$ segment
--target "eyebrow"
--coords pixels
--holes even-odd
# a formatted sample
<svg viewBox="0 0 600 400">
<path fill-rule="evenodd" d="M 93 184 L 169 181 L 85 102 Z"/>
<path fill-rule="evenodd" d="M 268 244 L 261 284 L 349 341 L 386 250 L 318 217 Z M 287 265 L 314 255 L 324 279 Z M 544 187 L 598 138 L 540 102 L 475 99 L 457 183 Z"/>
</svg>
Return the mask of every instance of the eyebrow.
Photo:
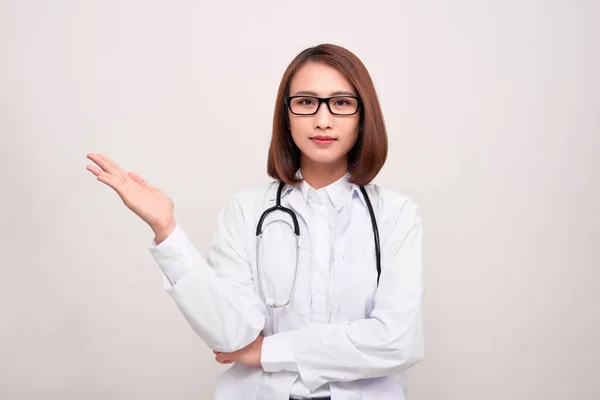
<svg viewBox="0 0 600 400">
<path fill-rule="evenodd" d="M 351 92 L 347 91 L 337 91 L 331 93 L 330 96 L 345 96 L 343 95 L 351 96 L 355 96 L 355 94 Z M 294 94 L 294 96 L 299 95 L 304 95 L 317 96 L 319 95 L 315 92 L 311 91 L 299 91 Z"/>
</svg>

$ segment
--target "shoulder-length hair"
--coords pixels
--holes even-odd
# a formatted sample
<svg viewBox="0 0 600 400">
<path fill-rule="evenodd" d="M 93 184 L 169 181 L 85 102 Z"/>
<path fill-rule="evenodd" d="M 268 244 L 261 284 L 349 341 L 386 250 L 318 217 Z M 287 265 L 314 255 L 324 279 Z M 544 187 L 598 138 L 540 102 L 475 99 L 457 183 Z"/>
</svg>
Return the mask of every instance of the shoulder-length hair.
<svg viewBox="0 0 600 400">
<path fill-rule="evenodd" d="M 280 84 L 275 104 L 272 137 L 268 155 L 267 170 L 269 176 L 292 185 L 302 181 L 296 177 L 296 173 L 300 166 L 300 151 L 293 141 L 288 123 L 289 117 L 285 99 L 289 94 L 290 83 L 298 69 L 308 62 L 321 62 L 335 68 L 348 79 L 353 86 L 361 100 L 359 131 L 357 142 L 348 153 L 348 162 L 349 182 L 362 186 L 372 181 L 382 168 L 387 157 L 388 145 L 387 134 L 381 109 L 373 83 L 367 69 L 357 56 L 345 48 L 331 44 L 323 44 L 306 49 L 297 55 L 285 71 Z"/>
</svg>

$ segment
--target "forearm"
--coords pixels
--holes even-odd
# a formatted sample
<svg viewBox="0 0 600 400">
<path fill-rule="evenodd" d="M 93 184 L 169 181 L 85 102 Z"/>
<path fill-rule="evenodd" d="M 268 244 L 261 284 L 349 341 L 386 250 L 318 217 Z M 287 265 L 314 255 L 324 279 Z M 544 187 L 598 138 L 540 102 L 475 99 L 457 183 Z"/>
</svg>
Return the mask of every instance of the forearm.
<svg viewBox="0 0 600 400">
<path fill-rule="evenodd" d="M 305 384 L 312 390 L 330 381 L 353 381 L 359 379 L 396 375 L 422 360 L 424 352 L 422 306 L 423 302 L 423 291 L 421 265 L 422 230 L 420 221 L 416 219 L 415 223 L 409 224 L 404 221 L 406 229 L 392 241 L 388 241 L 387 251 L 383 252 L 383 265 L 380 283 L 374 298 L 374 306 L 367 319 L 335 324 L 313 325 L 291 332 L 281 333 L 265 338 L 263 345 L 264 360 L 263 367 L 268 373 L 278 370 L 294 370 L 299 372 Z"/>
<path fill-rule="evenodd" d="M 414 318 L 406 320 L 404 324 L 397 324 L 392 328 L 379 319 L 371 318 L 348 323 L 321 325 L 313 325 L 309 327 L 266 337 L 263 343 L 263 368 L 270 373 L 284 370 L 299 372 L 306 385 L 313 390 L 327 382 L 338 381 L 347 381 L 399 374 L 418 362 L 423 358 L 423 343 L 421 313 L 416 313 Z"/>
<path fill-rule="evenodd" d="M 237 281 L 221 276 L 210 266 L 209 261 L 214 265 L 226 263 L 226 259 L 218 259 L 219 253 L 211 251 L 207 260 L 202 257 L 180 227 L 177 227 L 159 244 L 151 248 L 150 251 L 166 276 L 165 289 L 171 296 L 196 334 L 204 340 L 210 348 L 220 351 L 231 352 L 242 348 L 255 339 L 264 328 L 265 318 L 264 306 L 254 292 L 252 281 L 248 279 Z M 235 276 L 244 279 L 240 273 Z"/>
<path fill-rule="evenodd" d="M 237 290 L 229 283 L 216 276 L 212 270 L 206 268 L 202 274 L 193 270 L 187 274 L 173 286 L 167 290 L 196 334 L 206 342 L 207 346 L 214 350 L 225 352 L 237 351 L 252 342 L 264 328 L 265 318 L 261 305 L 252 298 Z"/>
</svg>

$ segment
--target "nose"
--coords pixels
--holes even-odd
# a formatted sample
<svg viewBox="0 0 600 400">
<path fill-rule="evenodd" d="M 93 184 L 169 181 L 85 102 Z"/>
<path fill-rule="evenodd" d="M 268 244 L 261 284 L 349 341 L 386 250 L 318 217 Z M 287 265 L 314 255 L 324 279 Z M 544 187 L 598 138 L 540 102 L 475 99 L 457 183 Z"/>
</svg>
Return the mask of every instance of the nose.
<svg viewBox="0 0 600 400">
<path fill-rule="evenodd" d="M 316 114 L 315 115 L 315 128 L 320 129 L 329 129 L 333 128 L 333 123 L 334 117 L 330 112 L 326 104 L 324 102 L 320 104 Z"/>
</svg>

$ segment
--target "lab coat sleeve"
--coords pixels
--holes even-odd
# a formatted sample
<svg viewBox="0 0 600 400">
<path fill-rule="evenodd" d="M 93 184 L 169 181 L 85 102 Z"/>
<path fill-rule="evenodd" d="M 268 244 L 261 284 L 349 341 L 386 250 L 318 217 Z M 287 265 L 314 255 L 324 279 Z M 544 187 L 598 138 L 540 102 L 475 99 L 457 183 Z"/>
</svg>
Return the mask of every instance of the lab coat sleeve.
<svg viewBox="0 0 600 400">
<path fill-rule="evenodd" d="M 176 248 L 182 244 L 187 245 L 187 237 L 179 224 L 178 223 L 172 233 L 171 233 L 159 246 L 153 238 L 152 243 L 152 247 L 149 249 L 151 253 L 155 258 L 160 260 L 158 263 L 163 272 L 163 280 L 164 288 L 167 289 L 176 284 L 188 271 L 187 266 L 183 263 L 177 262 L 180 258 L 174 254 L 173 259 L 164 256 L 168 252 L 168 248 Z"/>
<path fill-rule="evenodd" d="M 234 352 L 252 343 L 264 328 L 266 311 L 263 303 L 256 295 L 249 262 L 247 256 L 243 215 L 239 202 L 235 197 L 220 211 L 217 224 L 206 259 L 201 256 L 179 225 L 175 229 L 163 242 L 148 249 L 163 271 L 165 289 L 173 299 L 194 331 L 212 349 L 224 352 Z"/>
<path fill-rule="evenodd" d="M 263 367 L 268 373 L 280 370 L 297 371 L 311 392 L 329 381 L 351 381 L 368 378 L 397 375 L 419 362 L 424 356 L 422 301 L 423 297 L 422 274 L 422 222 L 417 210 L 418 206 L 411 200 L 394 218 L 387 242 L 382 251 L 382 269 L 379 286 L 376 292 L 372 311 L 367 319 L 335 324 L 312 325 L 295 331 L 279 333 L 265 338 L 261 354 Z M 289 348 L 293 348 L 293 357 L 284 355 L 289 353 Z"/>
</svg>

